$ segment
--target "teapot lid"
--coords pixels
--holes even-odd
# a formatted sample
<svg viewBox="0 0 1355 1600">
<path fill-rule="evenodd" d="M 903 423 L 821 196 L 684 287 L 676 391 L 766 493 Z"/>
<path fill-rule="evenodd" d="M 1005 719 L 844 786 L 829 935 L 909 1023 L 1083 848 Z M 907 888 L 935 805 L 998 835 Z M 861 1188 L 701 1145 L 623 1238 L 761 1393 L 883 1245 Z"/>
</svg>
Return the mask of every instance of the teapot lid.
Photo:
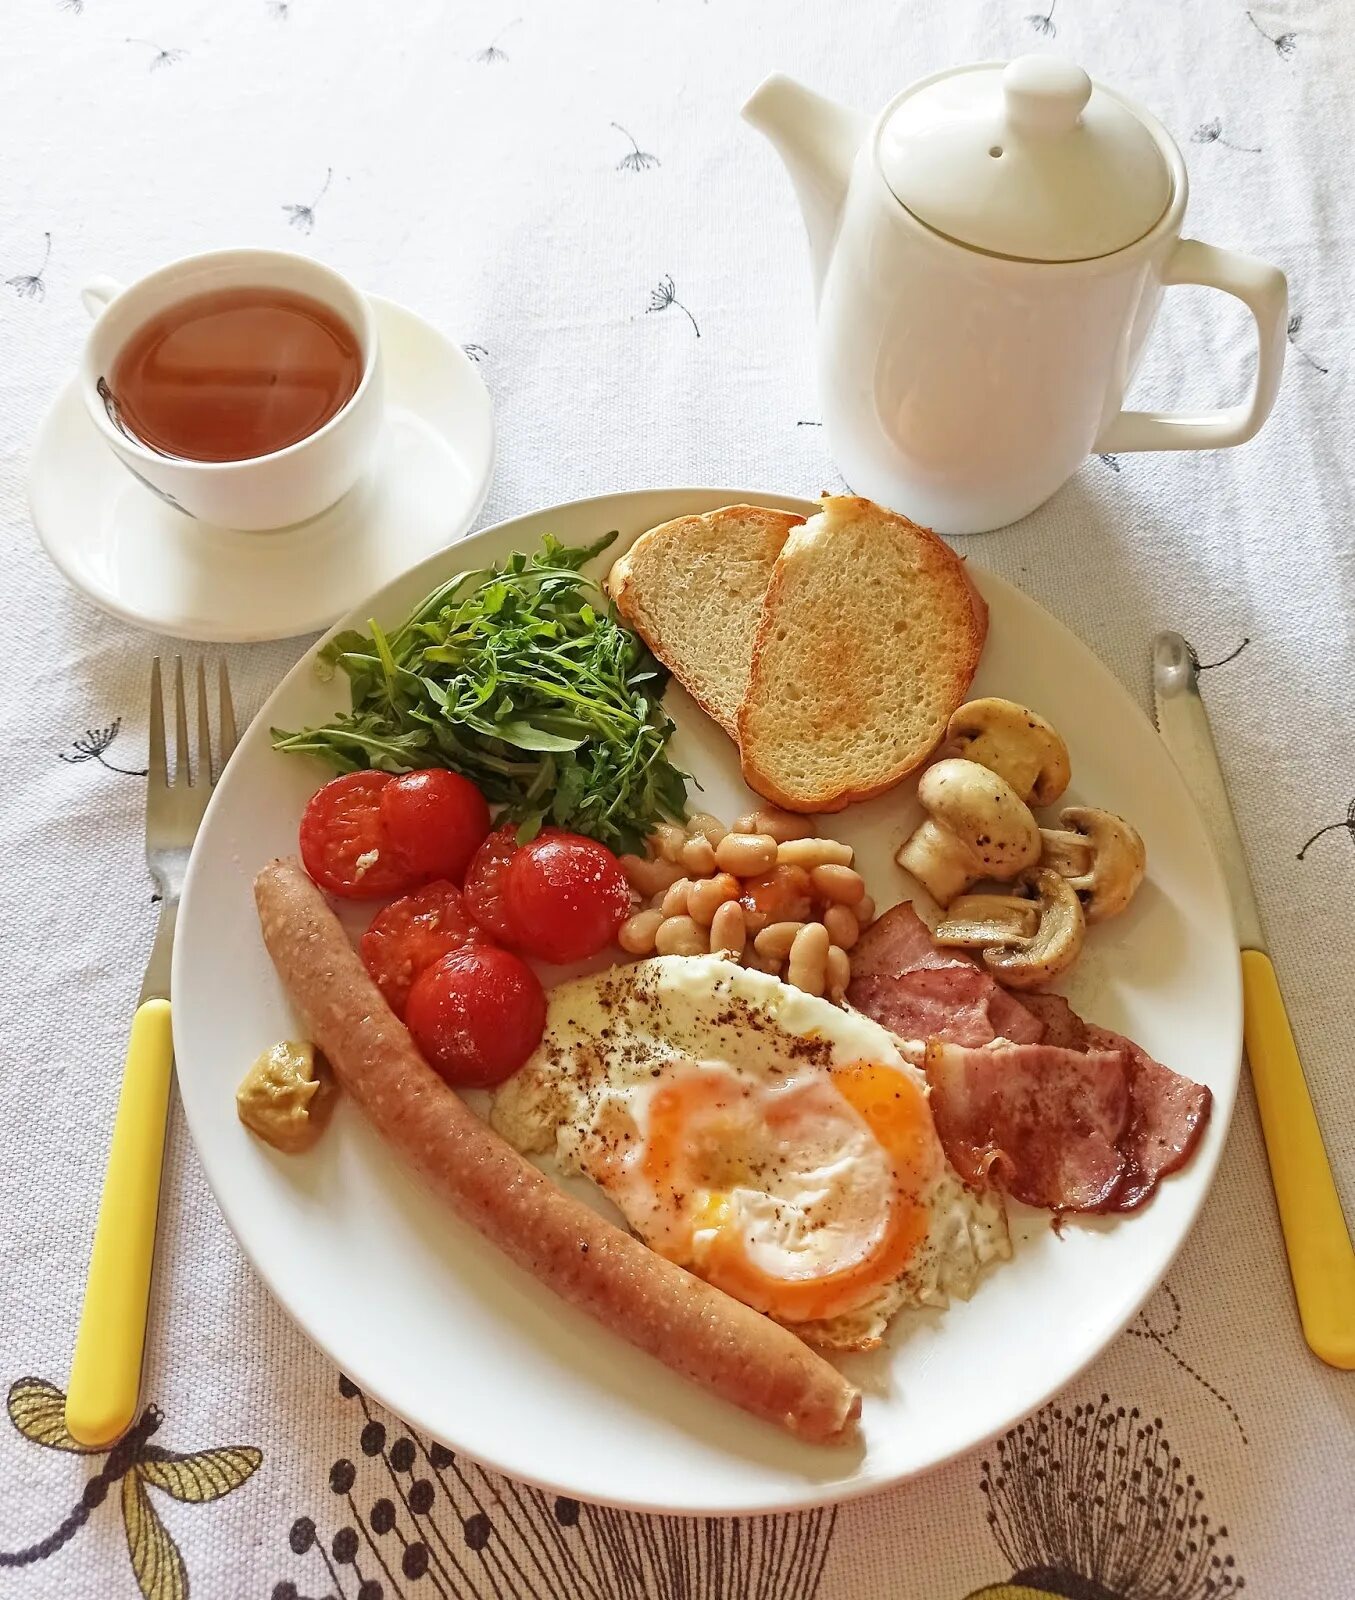
<svg viewBox="0 0 1355 1600">
<path fill-rule="evenodd" d="M 1046 56 L 1027 55 L 1011 62 L 962 68 L 925 81 L 903 95 L 882 124 L 877 149 L 883 175 L 897 199 L 922 223 L 959 244 L 1005 257 L 1044 262 L 1077 261 L 1108 255 L 1132 244 L 1154 228 L 1171 202 L 1173 183 L 1167 160 L 1152 133 L 1130 107 L 1072 63 Z"/>
</svg>

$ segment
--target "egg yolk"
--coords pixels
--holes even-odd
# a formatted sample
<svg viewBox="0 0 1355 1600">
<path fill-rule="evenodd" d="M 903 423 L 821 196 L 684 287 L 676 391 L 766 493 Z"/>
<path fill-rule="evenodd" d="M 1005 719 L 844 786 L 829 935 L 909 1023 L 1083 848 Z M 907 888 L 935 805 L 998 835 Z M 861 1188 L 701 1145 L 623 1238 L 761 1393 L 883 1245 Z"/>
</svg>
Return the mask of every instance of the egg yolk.
<svg viewBox="0 0 1355 1600">
<path fill-rule="evenodd" d="M 924 1091 L 910 1076 L 882 1063 L 861 1061 L 825 1070 L 797 1065 L 780 1078 L 754 1079 L 720 1063 L 685 1062 L 667 1065 L 649 1101 L 644 1137 L 627 1162 L 628 1171 L 597 1175 L 650 1244 L 752 1307 L 792 1322 L 826 1319 L 856 1309 L 903 1272 L 929 1230 L 928 1196 L 943 1163 Z"/>
</svg>

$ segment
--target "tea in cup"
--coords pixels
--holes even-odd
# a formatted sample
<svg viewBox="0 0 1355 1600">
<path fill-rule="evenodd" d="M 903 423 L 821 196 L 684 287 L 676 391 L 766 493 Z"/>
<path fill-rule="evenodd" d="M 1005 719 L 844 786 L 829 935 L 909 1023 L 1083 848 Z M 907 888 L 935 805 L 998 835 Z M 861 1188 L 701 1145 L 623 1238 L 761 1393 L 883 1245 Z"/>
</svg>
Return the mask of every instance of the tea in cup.
<svg viewBox="0 0 1355 1600">
<path fill-rule="evenodd" d="M 238 529 L 263 530 L 287 526 L 325 512 L 353 486 L 369 462 L 380 427 L 382 403 L 379 344 L 368 301 L 332 269 L 286 252 L 238 249 L 191 257 L 163 268 L 126 288 L 102 278 L 87 286 L 81 298 L 97 320 L 86 344 L 80 380 L 87 408 L 98 430 L 129 471 L 154 492 L 194 518 Z"/>
</svg>

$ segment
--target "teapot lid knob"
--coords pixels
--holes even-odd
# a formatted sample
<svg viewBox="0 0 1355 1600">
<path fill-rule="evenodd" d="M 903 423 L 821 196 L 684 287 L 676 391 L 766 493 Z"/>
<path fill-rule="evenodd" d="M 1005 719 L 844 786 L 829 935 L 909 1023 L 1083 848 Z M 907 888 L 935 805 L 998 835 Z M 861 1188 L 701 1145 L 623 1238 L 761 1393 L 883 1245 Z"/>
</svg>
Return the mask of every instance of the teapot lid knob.
<svg viewBox="0 0 1355 1600">
<path fill-rule="evenodd" d="M 1071 132 L 1077 125 L 1092 92 L 1092 83 L 1088 74 L 1074 63 L 1046 56 L 1028 55 L 1011 61 L 1002 72 L 1002 87 L 1008 125 L 1021 133 L 1037 136 L 1055 137 Z"/>
</svg>

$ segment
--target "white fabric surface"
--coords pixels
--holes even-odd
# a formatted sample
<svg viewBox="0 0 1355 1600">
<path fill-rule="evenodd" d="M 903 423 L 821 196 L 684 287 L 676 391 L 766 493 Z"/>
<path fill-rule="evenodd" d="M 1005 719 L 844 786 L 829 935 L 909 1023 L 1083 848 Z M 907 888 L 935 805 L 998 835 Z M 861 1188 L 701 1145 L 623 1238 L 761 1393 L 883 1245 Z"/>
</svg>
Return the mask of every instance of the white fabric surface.
<svg viewBox="0 0 1355 1600">
<path fill-rule="evenodd" d="M 1209 700 L 1307 1072 L 1348 1206 L 1355 1205 L 1355 1093 L 1350 1064 L 1355 829 L 1335 826 L 1295 861 L 1308 835 L 1345 817 L 1355 789 L 1355 540 L 1352 536 L 1351 111 L 1355 45 L 1339 0 L 1285 0 L 1248 14 L 1240 0 L 1141 0 L 1133 7 L 1055 0 L 1046 29 L 1039 0 L 830 6 L 799 0 L 602 0 L 584 5 L 287 0 L 30 0 L 9 9 L 0 111 L 0 622 L 11 652 L 0 685 L 3 949 L 0 1378 L 65 1381 L 124 1039 L 156 913 L 141 856 L 142 786 L 115 770 L 144 764 L 146 667 L 156 641 L 102 615 L 66 587 L 39 551 L 25 508 L 26 451 L 38 419 L 71 368 L 86 324 L 76 291 L 96 271 L 130 276 L 189 251 L 240 241 L 304 248 L 479 347 L 499 418 L 500 462 L 482 523 L 577 495 L 662 483 L 738 484 L 807 494 L 840 482 L 815 425 L 807 261 L 789 186 L 771 150 L 736 120 L 740 99 L 774 66 L 867 109 L 909 79 L 953 62 L 1047 48 L 1068 54 L 1153 107 L 1184 143 L 1194 188 L 1188 231 L 1282 264 L 1300 322 L 1276 414 L 1258 441 L 1240 452 L 1091 461 L 1051 503 L 1015 528 L 966 542 L 966 553 L 1019 583 L 1077 631 L 1145 701 L 1149 633 L 1179 625 L 1208 661 L 1251 643 L 1208 677 Z M 823 1600 L 956 1600 L 1043 1562 L 1064 1574 L 1024 1580 L 1038 1592 L 1181 1600 L 1231 1591 L 1170 1576 L 1162 1535 L 1120 1536 L 1076 1554 L 1067 1496 L 1028 1546 L 998 1540 L 982 1487 L 990 1446 L 906 1488 L 820 1516 L 770 1524 L 672 1527 L 520 1497 L 467 1465 L 401 1474 L 400 1456 L 363 1454 L 361 1407 L 252 1277 L 207 1190 L 175 1109 L 145 1394 L 165 1415 L 154 1443 L 182 1451 L 241 1444 L 263 1452 L 249 1481 L 207 1506 L 151 1491 L 199 1596 L 417 1595 L 609 1597 L 818 1596 Z M 1355 1378 L 1323 1368 L 1304 1348 L 1296 1322 L 1249 1088 L 1204 1218 L 1142 1318 L 1058 1404 L 1141 1408 L 1139 1448 L 1165 1449 L 1251 1594 L 1341 1600 L 1355 1592 Z M 1236 307 L 1192 289 L 1171 293 L 1137 393 L 1165 405 L 1242 392 L 1252 337 Z M 15 1552 L 50 1535 L 78 1500 L 94 1465 L 30 1443 L 0 1420 L 0 1548 Z M 2 1579 L 15 1595 L 135 1595 L 116 1492 L 60 1548 Z M 252 709 L 306 645 L 298 641 L 228 652 L 242 710 Z M 1039 1491 L 1046 1414 L 1009 1445 L 999 1513 Z M 417 1520 L 434 1553 L 428 1577 L 404 1577 L 398 1557 Z M 385 1535 L 375 1500 L 427 1480 Z M 361 1515 L 356 1565 L 328 1554 L 337 1534 Z M 86 761 L 73 741 L 122 720 L 121 734 Z M 325 1551 L 289 1548 L 289 1529 L 311 1516 Z M 332 1465 L 356 1462 L 352 1507 L 330 1487 Z M 682 304 L 646 310 L 665 278 Z"/>
</svg>

